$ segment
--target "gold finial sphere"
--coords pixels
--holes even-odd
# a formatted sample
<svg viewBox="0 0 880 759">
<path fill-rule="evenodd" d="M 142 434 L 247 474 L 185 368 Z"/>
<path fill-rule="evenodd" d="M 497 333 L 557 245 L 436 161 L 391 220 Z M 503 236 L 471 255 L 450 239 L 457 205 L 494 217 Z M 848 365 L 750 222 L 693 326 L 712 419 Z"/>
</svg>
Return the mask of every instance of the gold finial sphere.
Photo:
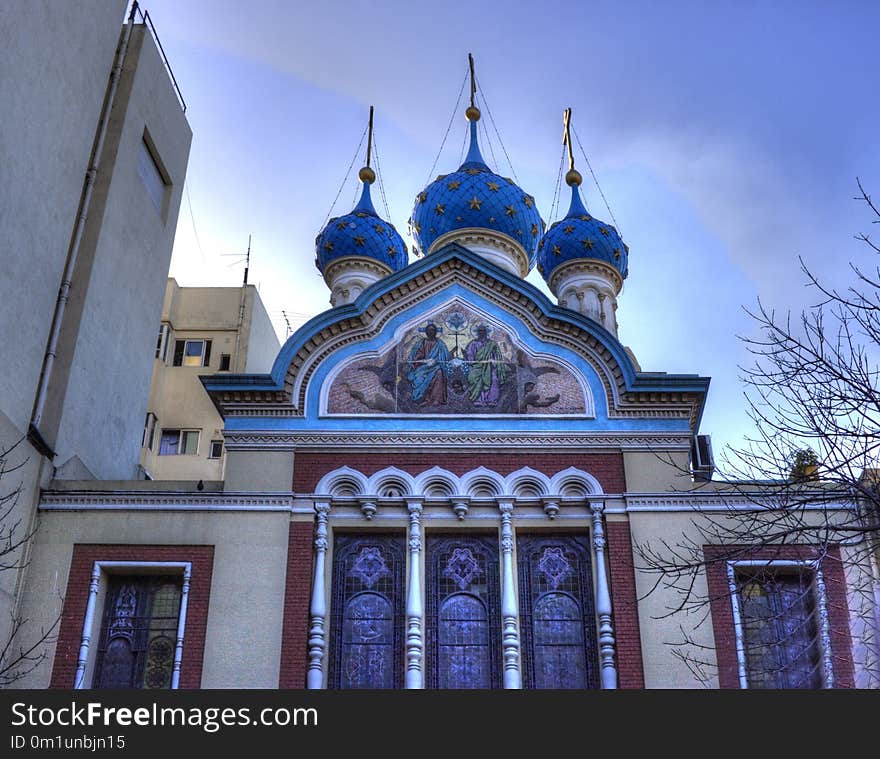
<svg viewBox="0 0 880 759">
<path fill-rule="evenodd" d="M 580 186 L 582 182 L 582 175 L 578 171 L 574 169 L 570 169 L 565 176 L 565 180 L 568 186 L 574 186 L 572 185 Z"/>
<path fill-rule="evenodd" d="M 369 166 L 363 166 L 359 171 L 358 177 L 361 181 L 366 183 L 371 184 L 375 181 L 376 177 L 375 173 Z"/>
<path fill-rule="evenodd" d="M 474 106 L 469 106 L 466 110 L 465 114 L 467 121 L 478 121 L 481 116 L 480 110 Z"/>
</svg>

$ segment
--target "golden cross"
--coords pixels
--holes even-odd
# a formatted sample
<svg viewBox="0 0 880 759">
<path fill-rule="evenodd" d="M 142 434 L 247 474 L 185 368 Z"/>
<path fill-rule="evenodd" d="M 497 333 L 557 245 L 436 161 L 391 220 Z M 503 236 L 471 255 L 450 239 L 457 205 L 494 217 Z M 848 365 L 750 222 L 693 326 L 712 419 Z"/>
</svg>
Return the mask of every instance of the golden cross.
<svg viewBox="0 0 880 759">
<path fill-rule="evenodd" d="M 373 116 L 374 108 L 371 104 L 369 114 L 368 137 L 368 141 L 366 157 L 366 166 L 370 168 L 371 150 L 372 141 L 373 123 Z"/>
<path fill-rule="evenodd" d="M 473 57 L 470 52 L 468 55 L 469 60 L 470 76 L 471 87 L 470 102 L 470 107 L 475 107 L 474 97 L 476 92 L 475 76 L 474 69 L 474 62 Z"/>
<path fill-rule="evenodd" d="M 571 112 L 571 108 L 566 108 L 564 112 L 564 124 L 563 145 L 568 147 L 569 170 L 574 170 L 574 162 L 570 131 Z"/>
</svg>

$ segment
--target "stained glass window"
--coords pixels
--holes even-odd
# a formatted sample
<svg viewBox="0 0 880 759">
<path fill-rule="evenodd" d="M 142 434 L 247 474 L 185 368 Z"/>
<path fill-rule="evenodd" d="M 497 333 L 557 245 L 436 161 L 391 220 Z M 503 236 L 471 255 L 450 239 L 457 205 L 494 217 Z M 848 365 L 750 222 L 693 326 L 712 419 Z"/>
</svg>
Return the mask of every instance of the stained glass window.
<svg viewBox="0 0 880 759">
<path fill-rule="evenodd" d="M 591 557 L 587 538 L 576 536 L 543 535 L 525 535 L 518 538 L 517 547 L 519 578 L 523 685 L 527 688 L 598 688 L 597 650 L 592 595 Z"/>
<path fill-rule="evenodd" d="M 403 686 L 404 641 L 403 637 L 404 607 L 404 583 L 403 576 L 405 561 L 403 534 L 337 534 L 334 539 L 331 650 L 329 673 L 329 688 L 395 688 Z"/>
<path fill-rule="evenodd" d="M 737 575 L 738 599 L 742 629 L 742 642 L 749 688 L 820 688 L 822 684 L 821 661 L 815 610 L 815 599 L 811 573 L 807 571 L 779 570 L 768 566 L 746 571 L 740 570 Z"/>
<path fill-rule="evenodd" d="M 501 630 L 499 616 L 500 603 L 498 569 L 498 538 L 467 535 L 461 537 L 427 536 L 428 597 L 426 625 L 427 639 L 427 687 L 449 689 L 500 688 L 500 644 Z"/>
<path fill-rule="evenodd" d="M 171 684 L 176 644 L 181 594 L 181 578 L 162 576 L 113 576 L 109 577 L 93 685 L 97 688 L 169 688 Z"/>
</svg>

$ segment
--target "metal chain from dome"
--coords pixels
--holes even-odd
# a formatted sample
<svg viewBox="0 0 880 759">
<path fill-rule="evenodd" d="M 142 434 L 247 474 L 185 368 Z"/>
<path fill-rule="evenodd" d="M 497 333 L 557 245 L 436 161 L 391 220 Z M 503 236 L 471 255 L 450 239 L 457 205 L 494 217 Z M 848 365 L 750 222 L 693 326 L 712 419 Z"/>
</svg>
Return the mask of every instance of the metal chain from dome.
<svg viewBox="0 0 880 759">
<path fill-rule="evenodd" d="M 611 219 L 619 233 L 620 231 L 620 227 L 612 211 L 605 195 L 600 185 L 582 145 L 576 130 L 572 129 L 580 149 L 593 179 L 602 198 Z"/>
<path fill-rule="evenodd" d="M 350 174 L 353 166 L 359 154 L 360 148 L 367 133 L 367 128 L 365 127 L 356 150 L 349 165 L 342 183 L 324 221 L 321 226 L 322 228 L 326 227 L 341 193 L 342 192 Z"/>
<path fill-rule="evenodd" d="M 470 73 L 466 73 L 461 86 L 452 115 L 447 126 L 441 145 L 438 151 L 431 168 L 428 173 L 426 183 L 430 183 L 431 179 L 434 175 L 435 170 L 444 146 L 450 131 L 456 114 L 458 110 L 464 88 Z"/>
</svg>

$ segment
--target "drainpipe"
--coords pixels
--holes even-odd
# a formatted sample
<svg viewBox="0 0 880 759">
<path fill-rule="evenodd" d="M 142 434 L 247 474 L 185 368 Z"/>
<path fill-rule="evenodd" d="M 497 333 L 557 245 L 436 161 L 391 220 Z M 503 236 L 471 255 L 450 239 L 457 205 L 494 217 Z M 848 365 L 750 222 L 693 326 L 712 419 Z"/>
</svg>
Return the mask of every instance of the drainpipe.
<svg viewBox="0 0 880 759">
<path fill-rule="evenodd" d="M 101 155 L 111 113 L 139 3 L 135 0 L 121 36 L 111 72 L 107 94 L 100 116 L 95 144 L 85 179 L 80 206 L 55 308 L 28 434 L 29 438 L 41 452 L 52 458 L 54 453 L 43 438 L 39 430 L 55 360 L 60 332 L 72 282 L 72 278 L 90 206 Z"/>
</svg>

